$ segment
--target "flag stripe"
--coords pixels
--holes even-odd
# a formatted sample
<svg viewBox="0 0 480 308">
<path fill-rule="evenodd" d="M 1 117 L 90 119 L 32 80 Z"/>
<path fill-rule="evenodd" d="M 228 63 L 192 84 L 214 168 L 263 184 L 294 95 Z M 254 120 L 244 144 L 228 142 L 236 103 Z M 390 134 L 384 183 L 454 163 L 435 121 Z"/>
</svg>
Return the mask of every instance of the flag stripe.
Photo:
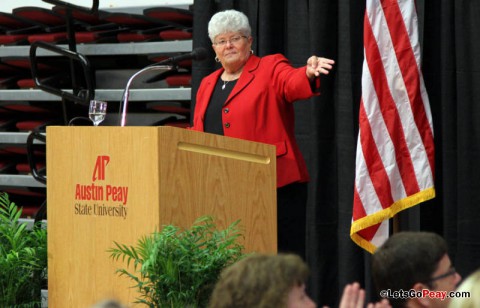
<svg viewBox="0 0 480 308">
<path fill-rule="evenodd" d="M 389 219 L 402 210 L 434 197 L 433 177 L 434 159 L 433 128 L 428 98 L 420 68 L 421 61 L 415 5 L 413 0 L 367 0 L 364 22 L 364 50 L 365 56 L 362 75 L 362 95 L 359 114 L 359 132 L 357 146 L 351 233 L 352 240 L 371 253 L 389 237 Z"/>
<path fill-rule="evenodd" d="M 391 95 L 388 84 L 388 77 L 385 72 L 380 53 L 373 33 L 369 22 L 365 22 L 364 32 L 365 38 L 370 44 L 366 46 L 366 60 L 374 86 L 378 99 L 384 103 L 380 105 L 382 115 L 385 122 L 392 141 L 396 149 L 395 154 L 405 189 L 408 195 L 419 191 L 419 187 L 415 175 L 413 165 L 407 145 L 401 120 L 394 99 Z"/>
<path fill-rule="evenodd" d="M 353 220 L 358 220 L 356 219 L 361 218 L 367 216 L 366 212 L 364 207 L 357 189 L 357 187 L 355 187 L 354 192 L 354 197 L 353 195 L 354 203 L 360 205 L 362 206 L 360 206 L 354 207 L 353 212 Z"/>
<path fill-rule="evenodd" d="M 377 224 L 362 230 L 358 232 L 361 237 L 368 241 L 372 241 L 380 225 L 381 224 Z M 365 217 L 367 216 L 363 206 L 358 206 L 360 207 L 356 207 L 357 213 L 354 212 L 354 217 Z M 359 195 L 356 189 L 354 191 L 354 199 L 357 204 L 361 204 L 360 196 Z"/>
<path fill-rule="evenodd" d="M 430 180 L 434 177 L 429 174 L 425 175 L 424 172 L 430 172 L 429 168 L 424 168 L 423 163 L 423 159 L 425 156 L 425 150 L 422 139 L 414 121 L 414 114 L 410 105 L 410 99 L 408 95 L 406 85 L 400 74 L 401 70 L 397 63 L 402 60 L 397 60 L 397 56 L 394 49 L 394 45 L 389 34 L 390 32 L 379 0 L 368 1 L 367 9 L 369 13 L 369 18 L 372 23 L 372 27 L 377 34 L 376 39 L 381 53 L 386 75 L 395 77 L 388 78 L 389 88 L 395 101 L 405 133 L 405 137 L 409 144 L 417 145 L 414 147 L 410 147 L 411 158 L 418 183 L 421 189 L 431 187 L 433 184 Z M 418 31 L 411 25 L 416 23 L 416 15 L 412 15 L 415 11 L 414 5 L 410 0 L 400 2 L 403 4 L 402 11 L 411 16 L 410 21 L 406 18 L 397 19 L 397 22 L 405 23 L 397 27 L 404 29 L 406 23 L 411 28 L 408 33 L 412 34 L 411 40 L 416 39 L 418 42 Z M 423 81 L 420 77 L 422 89 L 421 94 L 423 100 L 425 97 L 424 107 L 430 115 L 428 97 L 423 86 Z M 418 51 L 412 52 L 420 56 L 418 43 L 408 43 Z M 419 60 L 411 65 L 421 62 Z M 420 69 L 415 70 L 420 74 Z M 368 88 L 364 86 L 363 89 Z"/>
<path fill-rule="evenodd" d="M 363 97 L 362 101 L 364 108 L 368 108 L 367 114 L 369 114 L 368 120 L 371 126 L 370 130 L 372 131 L 375 139 L 375 143 L 381 155 L 380 155 L 384 166 L 390 181 L 390 188 L 392 191 L 392 195 L 395 200 L 401 199 L 407 197 L 396 159 L 395 155 L 388 155 L 388 153 L 395 153 L 396 149 L 394 144 L 391 140 L 384 118 L 377 115 L 382 112 L 381 111 L 380 103 L 375 91 L 371 76 L 368 72 L 362 75 L 363 93 Z M 363 102 L 368 100 L 369 104 Z M 360 129 L 364 129 L 362 125 Z"/>
<path fill-rule="evenodd" d="M 410 40 L 400 8 L 397 1 L 390 1 L 382 0 L 382 5 L 392 4 L 384 8 L 384 12 L 390 32 L 399 66 L 404 80 L 408 90 L 408 95 L 411 103 L 414 119 L 419 131 L 424 133 L 419 135 L 422 137 L 423 145 L 426 145 L 425 149 L 429 158 L 430 169 L 434 170 L 433 139 L 433 134 L 426 115 L 424 106 L 420 92 L 420 76 L 418 68 L 419 63 L 416 61 Z M 412 10 L 412 15 L 415 10 Z"/>
<path fill-rule="evenodd" d="M 375 191 L 375 189 L 370 177 L 361 147 L 357 147 L 357 165 L 358 175 L 355 179 L 355 195 L 359 197 L 354 200 L 355 204 L 359 204 L 354 209 L 353 216 L 353 220 L 358 220 L 364 217 L 375 213 L 383 209 L 380 201 Z M 360 145 L 360 139 L 359 142 Z"/>
<path fill-rule="evenodd" d="M 389 206 L 394 202 L 391 194 L 390 181 L 383 165 L 382 160 L 375 143 L 371 128 L 364 109 L 363 101 L 360 105 L 360 117 L 362 132 L 361 144 L 363 153 L 368 153 L 369 155 L 364 154 L 364 158 L 373 186 L 383 209 Z"/>
</svg>

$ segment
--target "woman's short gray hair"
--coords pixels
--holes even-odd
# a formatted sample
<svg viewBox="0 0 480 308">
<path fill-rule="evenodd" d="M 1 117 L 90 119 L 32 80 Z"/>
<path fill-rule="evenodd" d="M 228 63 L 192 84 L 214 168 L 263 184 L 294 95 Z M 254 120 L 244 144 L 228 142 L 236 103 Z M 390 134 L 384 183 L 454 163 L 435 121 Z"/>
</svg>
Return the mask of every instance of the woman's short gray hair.
<svg viewBox="0 0 480 308">
<path fill-rule="evenodd" d="M 230 32 L 239 32 L 248 37 L 251 35 L 251 28 L 247 17 L 244 13 L 234 10 L 226 10 L 217 13 L 213 15 L 209 22 L 208 27 L 208 34 L 212 42 L 214 42 L 215 37 L 220 34 Z"/>
</svg>

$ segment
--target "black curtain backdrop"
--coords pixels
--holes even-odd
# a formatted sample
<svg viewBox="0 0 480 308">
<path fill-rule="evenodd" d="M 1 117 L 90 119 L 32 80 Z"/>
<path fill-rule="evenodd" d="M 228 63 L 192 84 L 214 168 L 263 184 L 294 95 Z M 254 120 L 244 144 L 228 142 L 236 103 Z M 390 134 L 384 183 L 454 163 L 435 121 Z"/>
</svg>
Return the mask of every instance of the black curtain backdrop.
<svg viewBox="0 0 480 308">
<path fill-rule="evenodd" d="M 311 176 L 309 186 L 307 238 L 308 244 L 307 261 L 311 269 L 309 292 L 318 304 L 336 306 L 345 283 L 358 281 L 366 288 L 370 299 L 376 299 L 370 280 L 370 255 L 354 244 L 349 237 L 351 221 L 356 144 L 358 131 L 358 111 L 361 92 L 361 75 L 363 59 L 363 18 L 366 1 L 334 0 L 194 0 L 194 12 L 193 45 L 207 47 L 211 53 L 209 60 L 194 64 L 192 96 L 194 96 L 202 77 L 217 68 L 207 31 L 208 21 L 215 12 L 227 9 L 241 10 L 249 17 L 254 37 L 253 51 L 260 56 L 275 53 L 283 53 L 295 67 L 304 65 L 311 54 L 336 59 L 335 68 L 329 76 L 322 76 L 320 97 L 296 103 L 296 134 Z M 480 225 L 480 211 L 476 208 L 480 198 L 480 51 L 480 0 L 443 0 L 433 1 L 417 0 L 423 59 L 423 73 L 433 115 L 436 155 L 436 198 L 403 212 L 399 217 L 401 229 L 434 231 L 444 236 L 448 242 L 452 259 L 459 273 L 465 276 L 480 266 L 480 236 L 475 228 Z"/>
</svg>

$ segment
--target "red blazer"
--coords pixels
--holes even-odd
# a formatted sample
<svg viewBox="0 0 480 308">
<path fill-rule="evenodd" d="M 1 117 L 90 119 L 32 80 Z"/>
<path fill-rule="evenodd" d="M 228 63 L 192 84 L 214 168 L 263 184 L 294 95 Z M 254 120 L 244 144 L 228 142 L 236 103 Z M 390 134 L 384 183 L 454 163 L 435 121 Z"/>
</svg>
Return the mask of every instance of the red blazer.
<svg viewBox="0 0 480 308">
<path fill-rule="evenodd" d="M 306 75 L 306 67 L 293 68 L 281 53 L 260 58 L 254 55 L 249 58 L 238 81 L 223 106 L 222 119 L 224 130 L 224 135 L 227 136 L 275 145 L 277 158 L 277 188 L 295 182 L 307 182 L 309 178 L 304 159 L 295 140 L 294 127 L 294 111 L 292 103 L 298 100 L 306 99 L 319 93 L 313 92 L 311 84 Z M 203 79 L 197 93 L 192 130 L 204 131 L 204 116 L 216 83 L 223 71 L 223 67 Z M 315 87 L 320 85 L 318 77 Z"/>
</svg>

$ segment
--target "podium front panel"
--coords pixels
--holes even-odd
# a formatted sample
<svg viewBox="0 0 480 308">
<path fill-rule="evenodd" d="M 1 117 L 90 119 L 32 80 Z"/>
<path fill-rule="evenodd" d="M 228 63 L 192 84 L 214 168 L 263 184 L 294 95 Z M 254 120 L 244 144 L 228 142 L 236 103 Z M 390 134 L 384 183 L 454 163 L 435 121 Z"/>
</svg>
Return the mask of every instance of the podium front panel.
<svg viewBox="0 0 480 308">
<path fill-rule="evenodd" d="M 273 146 L 170 127 L 47 127 L 47 192 L 49 307 L 88 307 L 101 300 L 111 298 L 130 304 L 138 296 L 129 279 L 115 274 L 116 269 L 125 267 L 126 263 L 112 260 L 107 250 L 114 247 L 114 241 L 129 245 L 135 245 L 139 239 L 166 224 L 174 224 L 188 228 L 199 216 L 212 215 L 221 229 L 238 219 L 245 235 L 243 242 L 247 252 L 276 252 L 276 197 L 275 150 Z"/>
</svg>

